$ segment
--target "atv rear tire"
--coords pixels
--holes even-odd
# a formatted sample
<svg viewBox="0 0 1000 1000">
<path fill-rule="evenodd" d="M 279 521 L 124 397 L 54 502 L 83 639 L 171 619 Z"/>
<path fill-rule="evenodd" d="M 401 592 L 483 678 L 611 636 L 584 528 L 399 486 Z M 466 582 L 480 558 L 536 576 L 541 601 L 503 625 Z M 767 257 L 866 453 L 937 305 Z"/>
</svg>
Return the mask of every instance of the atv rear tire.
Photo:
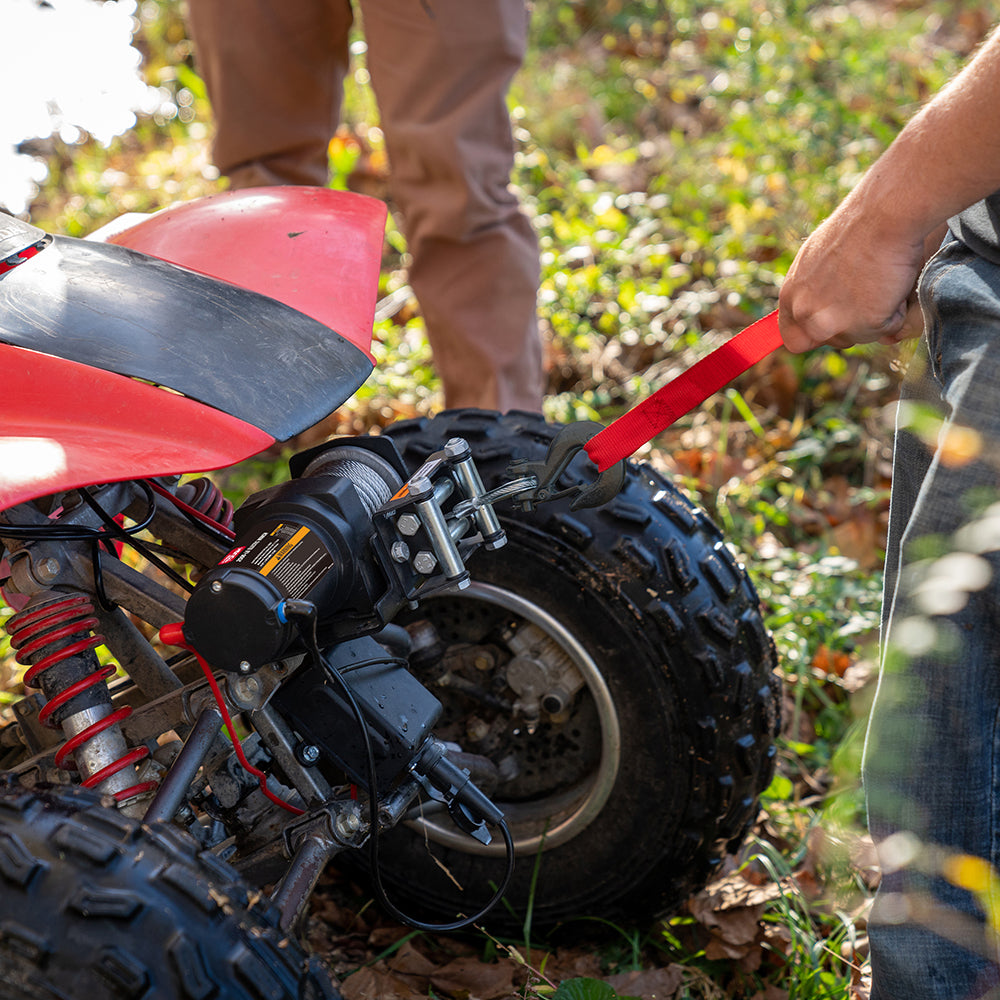
<svg viewBox="0 0 1000 1000">
<path fill-rule="evenodd" d="M 116 1000 L 152 997 L 175 1000 L 336 1000 L 340 996 L 317 961 L 311 960 L 277 926 L 277 911 L 256 893 L 252 897 L 233 869 L 206 853 L 198 855 L 195 841 L 172 826 L 145 827 L 125 817 L 92 792 L 72 788 L 44 787 L 29 790 L 8 782 L 0 785 L 0 997 L 4 1000 Z"/>
<path fill-rule="evenodd" d="M 755 589 L 709 519 L 650 466 L 629 463 L 625 489 L 602 509 L 571 511 L 563 500 L 527 513 L 497 504 L 509 542 L 496 552 L 479 551 L 468 561 L 474 584 L 466 591 L 425 601 L 410 618 L 431 620 L 453 665 L 465 663 L 465 678 L 432 667 L 422 679 L 446 705 L 440 733 L 470 752 L 494 757 L 503 778 L 494 798 L 505 811 L 521 857 L 507 898 L 518 917 L 498 906 L 491 919 L 494 928 L 517 927 L 531 904 L 535 926 L 582 914 L 636 918 L 669 910 L 704 885 L 727 851 L 736 849 L 756 816 L 758 796 L 772 778 L 778 701 L 774 649 L 763 625 Z M 502 872 L 502 845 L 494 844 L 491 857 L 442 817 L 431 816 L 386 834 L 381 852 L 383 881 L 412 912 L 448 919 L 479 907 Z M 500 484 L 512 459 L 542 460 L 557 429 L 533 414 L 465 410 L 390 426 L 385 433 L 395 441 L 411 471 L 454 436 L 468 440 L 487 489 Z M 518 698 L 504 683 L 512 657 L 509 636 L 545 633 L 551 663 L 567 655 L 584 683 L 564 711 L 542 715 L 536 727 L 495 707 Z M 593 479 L 593 465 L 581 454 L 564 476 L 565 483 Z M 442 867 L 465 888 L 459 892 Z"/>
</svg>

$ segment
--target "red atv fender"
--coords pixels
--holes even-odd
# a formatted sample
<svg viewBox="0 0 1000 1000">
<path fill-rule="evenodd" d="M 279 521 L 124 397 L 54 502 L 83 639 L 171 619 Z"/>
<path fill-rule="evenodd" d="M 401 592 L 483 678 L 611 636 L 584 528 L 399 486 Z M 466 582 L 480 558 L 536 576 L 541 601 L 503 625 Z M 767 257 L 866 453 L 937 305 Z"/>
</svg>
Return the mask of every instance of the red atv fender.
<svg viewBox="0 0 1000 1000">
<path fill-rule="evenodd" d="M 231 191 L 170 207 L 109 238 L 108 242 L 131 248 L 205 274 L 271 296 L 328 326 L 368 353 L 370 347 L 386 213 L 385 204 L 365 196 L 321 188 L 290 186 Z"/>
<path fill-rule="evenodd" d="M 91 483 L 219 468 L 239 461 L 311 425 L 349 397 L 372 369 L 370 347 L 386 209 L 373 198 L 321 189 L 283 187 L 226 193 L 169 208 L 114 236 L 115 247 L 51 236 L 0 276 L 0 365 L 6 384 L 0 428 L 0 509 L 42 495 Z M 12 219 L 8 242 L 21 236 L 25 250 L 45 233 Z M 186 269 L 172 271 L 151 256 Z M 225 282 L 213 287 L 202 275 Z"/>
</svg>

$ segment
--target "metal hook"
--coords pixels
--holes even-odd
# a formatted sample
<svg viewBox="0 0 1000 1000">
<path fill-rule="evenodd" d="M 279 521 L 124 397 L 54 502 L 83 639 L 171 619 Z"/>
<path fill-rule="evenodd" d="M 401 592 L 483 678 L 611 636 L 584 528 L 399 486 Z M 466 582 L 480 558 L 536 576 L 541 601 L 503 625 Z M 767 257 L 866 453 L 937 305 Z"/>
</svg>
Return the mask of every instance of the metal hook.
<svg viewBox="0 0 1000 1000">
<path fill-rule="evenodd" d="M 539 503 L 569 496 L 573 497 L 570 507 L 573 511 L 583 507 L 596 507 L 608 502 L 621 491 L 625 481 L 625 461 L 620 461 L 602 473 L 589 485 L 578 483 L 561 490 L 556 488 L 557 481 L 586 443 L 604 428 L 602 424 L 580 421 L 564 425 L 551 443 L 544 462 L 514 461 L 508 467 L 508 473 L 519 476 L 534 476 L 538 483 L 536 489 L 518 499 L 524 510 L 531 510 Z"/>
</svg>

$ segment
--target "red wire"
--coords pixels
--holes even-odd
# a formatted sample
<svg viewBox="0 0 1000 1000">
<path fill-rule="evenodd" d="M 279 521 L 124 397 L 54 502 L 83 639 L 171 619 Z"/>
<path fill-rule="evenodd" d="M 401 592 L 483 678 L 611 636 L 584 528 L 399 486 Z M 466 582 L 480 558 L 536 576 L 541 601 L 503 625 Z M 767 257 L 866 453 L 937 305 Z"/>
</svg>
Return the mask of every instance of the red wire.
<svg viewBox="0 0 1000 1000">
<path fill-rule="evenodd" d="M 275 795 L 267 787 L 265 774 L 250 763 L 245 756 L 241 745 L 235 734 L 235 730 L 225 702 L 211 668 L 201 655 L 187 643 L 183 636 L 181 623 L 164 625 L 159 632 L 160 638 L 165 644 L 182 648 L 192 653 L 196 658 L 207 679 L 218 707 L 229 733 L 230 739 L 239 762 L 247 771 L 258 779 L 260 789 L 267 798 L 277 805 L 295 815 L 303 815 L 305 811 L 294 806 Z"/>
<path fill-rule="evenodd" d="M 187 514 L 218 531 L 230 539 L 235 539 L 235 532 L 225 525 L 221 524 L 202 512 L 178 498 L 172 493 L 154 481 L 147 480 L 152 489 Z"/>
</svg>

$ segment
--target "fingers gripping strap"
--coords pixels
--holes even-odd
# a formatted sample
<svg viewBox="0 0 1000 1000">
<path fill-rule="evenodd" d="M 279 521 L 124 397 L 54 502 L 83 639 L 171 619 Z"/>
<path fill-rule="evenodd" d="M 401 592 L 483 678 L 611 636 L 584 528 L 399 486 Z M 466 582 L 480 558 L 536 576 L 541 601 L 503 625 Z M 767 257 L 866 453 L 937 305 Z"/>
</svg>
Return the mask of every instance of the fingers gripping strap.
<svg viewBox="0 0 1000 1000">
<path fill-rule="evenodd" d="M 778 326 L 778 313 L 774 311 L 745 329 L 606 427 L 585 445 L 585 451 L 601 472 L 631 454 L 638 448 L 769 354 L 782 344 Z"/>
</svg>

